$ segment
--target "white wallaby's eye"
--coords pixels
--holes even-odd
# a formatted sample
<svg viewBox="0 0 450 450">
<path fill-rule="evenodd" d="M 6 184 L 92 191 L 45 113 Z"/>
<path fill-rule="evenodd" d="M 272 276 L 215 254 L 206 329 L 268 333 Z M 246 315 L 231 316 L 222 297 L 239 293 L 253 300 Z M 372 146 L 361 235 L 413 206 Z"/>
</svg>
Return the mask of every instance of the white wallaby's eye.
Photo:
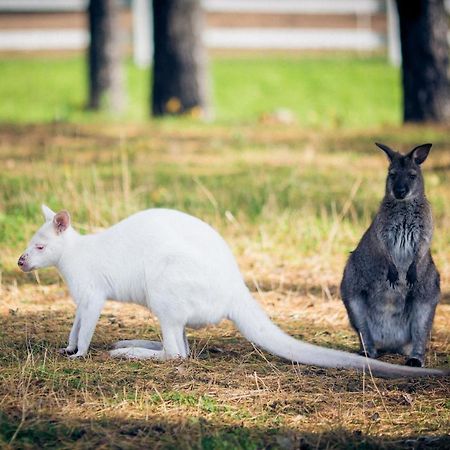
<svg viewBox="0 0 450 450">
<path fill-rule="evenodd" d="M 36 244 L 35 248 L 40 251 L 44 250 L 45 246 L 46 245 L 40 244 Z"/>
</svg>

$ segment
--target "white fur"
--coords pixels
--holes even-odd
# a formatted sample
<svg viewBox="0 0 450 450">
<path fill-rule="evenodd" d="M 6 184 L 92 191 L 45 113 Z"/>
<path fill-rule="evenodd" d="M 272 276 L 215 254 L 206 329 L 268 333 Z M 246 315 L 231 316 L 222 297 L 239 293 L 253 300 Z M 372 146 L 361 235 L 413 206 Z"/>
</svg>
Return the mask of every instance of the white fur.
<svg viewBox="0 0 450 450">
<path fill-rule="evenodd" d="M 24 271 L 55 265 L 66 281 L 78 309 L 65 351 L 75 357 L 84 356 L 88 350 L 94 330 L 106 299 L 136 303 L 148 307 L 157 317 L 160 323 L 163 341 L 162 346 L 150 341 L 119 341 L 110 355 L 129 358 L 185 358 L 190 353 L 184 327 L 199 327 L 216 323 L 226 318 L 232 320 L 247 339 L 274 354 L 292 361 L 326 367 L 370 368 L 375 373 L 382 376 L 393 376 L 441 375 L 443 370 L 419 369 L 393 365 L 365 358 L 357 355 L 311 345 L 290 337 L 274 324 L 251 295 L 243 280 L 235 260 L 227 244 L 215 230 L 199 219 L 177 211 L 164 209 L 151 209 L 137 213 L 98 234 L 82 236 L 69 225 L 65 230 L 57 229 L 55 213 L 43 205 L 43 211 L 46 221 L 33 237 L 21 260 Z M 38 251 L 37 246 L 46 246 Z"/>
</svg>

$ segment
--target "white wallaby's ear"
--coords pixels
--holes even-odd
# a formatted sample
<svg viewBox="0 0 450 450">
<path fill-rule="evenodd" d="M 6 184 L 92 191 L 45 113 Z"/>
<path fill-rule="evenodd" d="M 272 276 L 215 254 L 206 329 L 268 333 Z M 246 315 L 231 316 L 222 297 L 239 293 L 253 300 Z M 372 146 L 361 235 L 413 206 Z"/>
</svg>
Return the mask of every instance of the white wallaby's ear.
<svg viewBox="0 0 450 450">
<path fill-rule="evenodd" d="M 64 210 L 59 212 L 54 216 L 53 221 L 54 226 L 57 233 L 59 234 L 63 232 L 69 227 L 70 223 L 70 216 L 68 212 Z"/>
<path fill-rule="evenodd" d="M 432 145 L 431 143 L 427 143 L 416 147 L 407 155 L 413 158 L 414 162 L 419 165 L 423 163 L 427 158 Z"/>
<path fill-rule="evenodd" d="M 41 207 L 42 212 L 44 217 L 46 221 L 50 221 L 54 219 L 53 218 L 57 214 L 44 204 L 42 204 Z"/>
<path fill-rule="evenodd" d="M 389 147 L 387 145 L 375 142 L 375 145 L 384 151 L 385 153 L 388 157 L 390 161 L 392 161 L 396 153 L 396 152 Z"/>
</svg>

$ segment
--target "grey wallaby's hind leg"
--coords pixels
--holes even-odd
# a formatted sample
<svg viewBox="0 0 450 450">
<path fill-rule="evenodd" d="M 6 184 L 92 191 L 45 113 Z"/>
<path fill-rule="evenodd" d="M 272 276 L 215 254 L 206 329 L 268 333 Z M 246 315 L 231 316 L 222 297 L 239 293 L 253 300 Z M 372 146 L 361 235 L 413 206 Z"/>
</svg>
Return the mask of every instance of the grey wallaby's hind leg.
<svg viewBox="0 0 450 450">
<path fill-rule="evenodd" d="M 411 326 L 412 348 L 408 358 L 406 364 L 410 366 L 423 367 L 425 362 L 425 355 L 427 342 L 430 334 L 436 307 L 439 300 L 439 291 L 435 287 L 434 292 L 422 293 L 427 296 L 427 302 L 421 302 L 417 301 L 412 305 L 411 316 Z"/>
<path fill-rule="evenodd" d="M 361 294 L 351 295 L 347 297 L 345 303 L 351 324 L 357 333 L 360 343 L 360 354 L 373 358 L 377 358 L 378 354 L 372 335 L 371 331 L 367 322 L 367 307 L 365 303 L 364 295 L 362 292 Z"/>
</svg>

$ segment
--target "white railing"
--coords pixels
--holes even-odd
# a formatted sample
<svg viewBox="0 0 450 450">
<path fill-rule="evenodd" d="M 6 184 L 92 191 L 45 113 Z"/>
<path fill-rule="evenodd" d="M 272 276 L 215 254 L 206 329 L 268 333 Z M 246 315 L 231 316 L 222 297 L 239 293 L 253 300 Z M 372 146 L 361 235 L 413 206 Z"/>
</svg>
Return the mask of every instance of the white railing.
<svg viewBox="0 0 450 450">
<path fill-rule="evenodd" d="M 86 48 L 89 42 L 89 34 L 87 30 L 79 29 L 33 29 L 31 30 L 0 30 L 0 50 L 17 51 L 60 50 L 77 50 Z"/>
<path fill-rule="evenodd" d="M 49 12 L 82 11 L 86 9 L 89 0 L 0 0 L 0 12 Z"/>
<path fill-rule="evenodd" d="M 359 29 L 350 30 L 342 29 L 329 29 L 313 28 L 301 29 L 271 28 L 232 28 L 228 29 L 220 28 L 205 29 L 204 39 L 207 46 L 211 48 L 250 49 L 302 49 L 330 49 L 353 50 L 362 50 L 366 51 L 379 49 L 385 45 L 384 35 L 367 30 Z"/>
<path fill-rule="evenodd" d="M 205 10 L 213 12 L 232 12 L 263 13 L 272 14 L 274 13 L 281 14 L 373 14 L 378 12 L 383 9 L 383 2 L 378 0 L 201 0 Z"/>
<path fill-rule="evenodd" d="M 373 14 L 383 9 L 382 1 L 378 0 L 201 0 L 203 6 L 207 11 L 220 12 L 280 13 L 333 14 L 346 14 L 350 13 L 361 14 Z M 31 12 L 58 11 L 82 11 L 86 9 L 89 0 L 0 0 L 0 11 L 27 11 Z M 449 4 L 450 0 L 446 0 Z"/>
<path fill-rule="evenodd" d="M 357 27 L 348 29 L 316 28 L 233 28 L 220 27 L 207 28 L 204 33 L 204 42 L 208 48 L 221 49 L 275 49 L 279 50 L 324 49 L 371 51 L 384 48 L 386 44 L 386 35 L 375 31 L 367 27 L 368 20 L 363 20 L 371 15 L 385 10 L 385 0 L 201 0 L 204 11 L 214 13 L 232 13 L 238 15 L 242 13 L 265 14 L 323 14 L 357 15 Z M 144 37 L 151 25 L 149 3 L 145 0 L 133 0 L 134 10 L 134 41 L 141 44 L 134 46 L 134 58 L 136 63 L 142 67 L 150 64 L 152 52 L 151 41 Z"/>
<path fill-rule="evenodd" d="M 218 27 L 207 28 L 204 33 L 204 41 L 209 48 L 256 49 L 342 49 L 368 51 L 385 48 L 388 43 L 390 60 L 399 64 L 398 27 L 393 0 L 200 0 L 205 10 L 212 13 L 235 13 L 274 14 L 357 15 L 356 27 L 345 29 L 321 28 L 235 28 Z M 0 50 L 75 49 L 83 48 L 88 44 L 89 38 L 86 29 L 35 29 L 25 28 L 18 30 L 0 29 Z M 151 30 L 151 0 L 132 0 L 133 10 L 133 40 L 134 58 L 138 65 L 149 65 L 152 53 Z M 0 0 L 0 12 L 78 12 L 86 10 L 88 0 Z M 368 26 L 370 15 L 388 10 L 388 35 L 373 30 Z M 450 0 L 445 0 L 446 5 L 450 10 Z"/>
</svg>

